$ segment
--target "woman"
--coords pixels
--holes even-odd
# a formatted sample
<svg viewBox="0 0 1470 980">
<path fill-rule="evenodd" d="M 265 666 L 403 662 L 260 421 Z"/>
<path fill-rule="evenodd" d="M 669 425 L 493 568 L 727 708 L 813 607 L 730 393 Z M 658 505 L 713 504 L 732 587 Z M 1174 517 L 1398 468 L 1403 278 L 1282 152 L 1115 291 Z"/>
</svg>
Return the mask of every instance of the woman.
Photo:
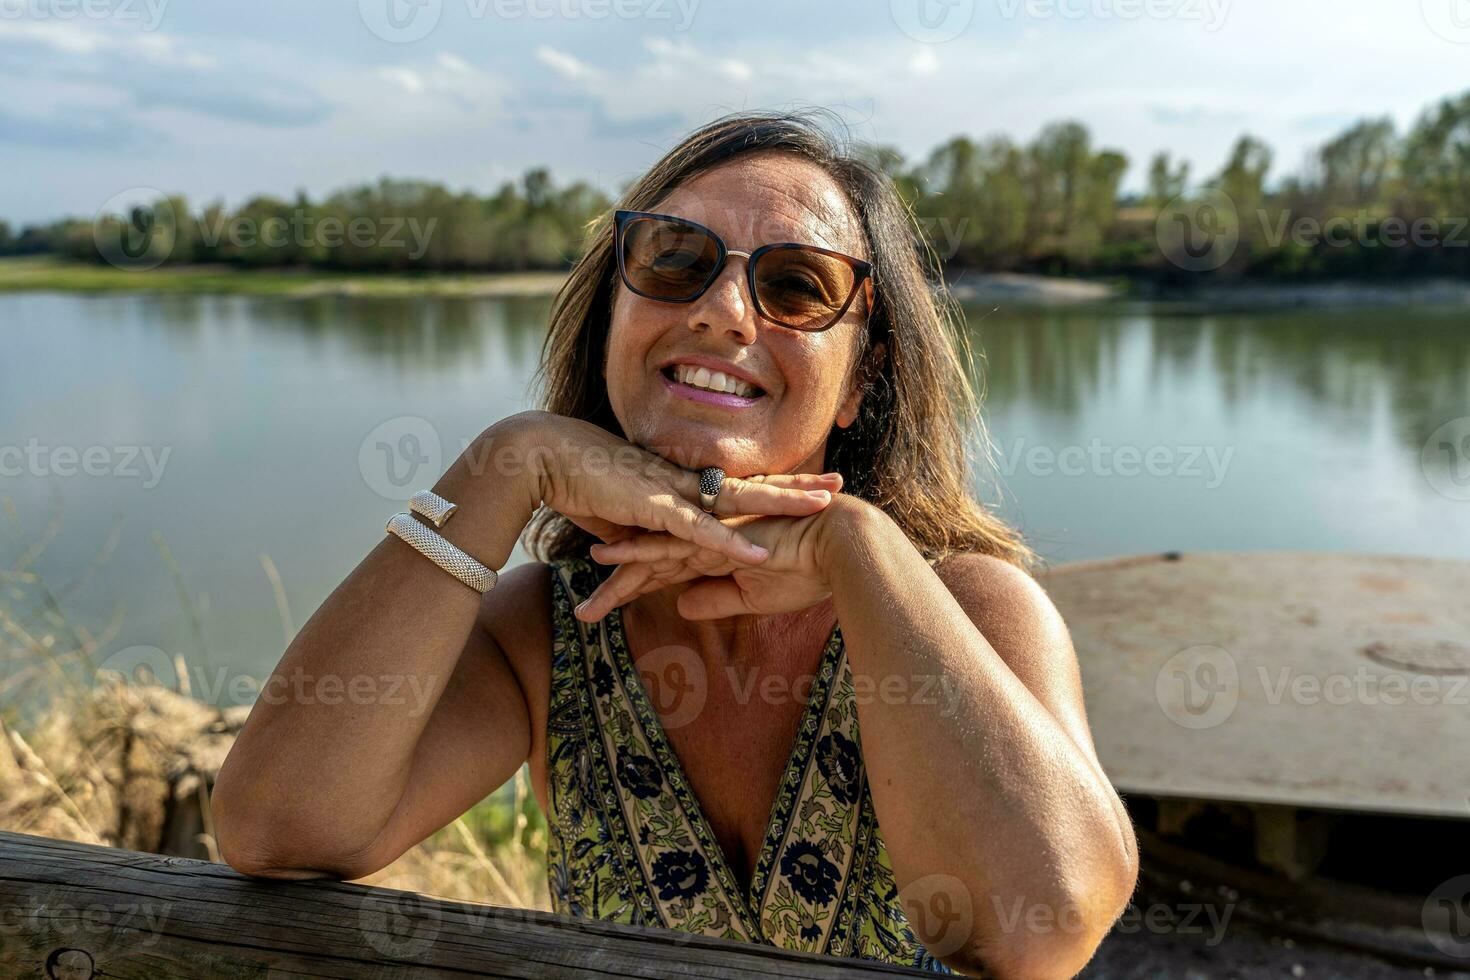
<svg viewBox="0 0 1470 980">
<path fill-rule="evenodd" d="M 747 114 L 723 118 L 686 138 L 629 190 L 613 221 L 600 224 L 555 303 L 543 359 L 544 407 L 490 425 L 432 488 L 455 507 L 453 520 L 406 516 L 331 595 L 285 652 L 277 676 L 400 675 L 427 692 L 429 708 L 261 697 L 220 773 L 213 798 L 220 851 L 237 870 L 264 877 L 360 877 L 381 868 L 489 794 L 526 763 L 550 827 L 550 889 L 556 911 L 934 968 L 1026 977 L 1071 975 L 1083 966 L 1129 898 L 1137 873 L 1133 829 L 1094 755 L 1068 631 L 1027 568 L 1032 556 L 1018 537 L 971 498 L 964 443 L 974 410 L 949 307 L 938 306 L 925 278 L 916 225 L 886 175 L 851 155 L 804 115 Z M 407 540 L 436 534 L 466 554 L 464 567 L 500 569 L 527 527 L 536 562 L 512 569 L 492 588 L 418 552 Z"/>
</svg>

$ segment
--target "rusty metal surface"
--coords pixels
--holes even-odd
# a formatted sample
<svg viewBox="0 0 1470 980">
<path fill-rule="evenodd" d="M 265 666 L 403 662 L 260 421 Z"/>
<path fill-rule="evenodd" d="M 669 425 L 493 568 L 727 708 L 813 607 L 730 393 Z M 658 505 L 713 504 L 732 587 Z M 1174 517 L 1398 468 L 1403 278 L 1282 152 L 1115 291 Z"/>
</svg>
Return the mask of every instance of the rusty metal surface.
<svg viewBox="0 0 1470 980">
<path fill-rule="evenodd" d="M 1144 556 L 1058 565 L 1039 576 L 1070 628 L 1080 662 L 1089 716 L 1101 762 L 1121 792 L 1470 819 L 1470 562 L 1383 556 L 1286 552 L 1242 552 Z"/>
</svg>

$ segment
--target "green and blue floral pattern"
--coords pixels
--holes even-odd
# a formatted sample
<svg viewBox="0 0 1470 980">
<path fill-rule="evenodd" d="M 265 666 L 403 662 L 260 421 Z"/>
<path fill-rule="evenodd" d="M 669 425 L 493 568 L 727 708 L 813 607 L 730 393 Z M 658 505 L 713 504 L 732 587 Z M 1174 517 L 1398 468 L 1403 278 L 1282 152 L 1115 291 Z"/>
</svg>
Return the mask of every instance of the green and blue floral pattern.
<svg viewBox="0 0 1470 980">
<path fill-rule="evenodd" d="M 553 563 L 553 664 L 548 736 L 549 828 L 548 880 L 554 910 L 564 914 L 642 925 L 652 925 L 836 956 L 856 956 L 950 973 L 925 950 L 907 923 L 874 814 L 861 754 L 856 704 L 839 625 L 828 638 L 778 793 L 748 893 L 741 889 L 699 807 L 628 650 L 619 609 L 595 624 L 577 621 L 571 610 L 594 590 L 608 570 L 585 557 Z"/>
</svg>

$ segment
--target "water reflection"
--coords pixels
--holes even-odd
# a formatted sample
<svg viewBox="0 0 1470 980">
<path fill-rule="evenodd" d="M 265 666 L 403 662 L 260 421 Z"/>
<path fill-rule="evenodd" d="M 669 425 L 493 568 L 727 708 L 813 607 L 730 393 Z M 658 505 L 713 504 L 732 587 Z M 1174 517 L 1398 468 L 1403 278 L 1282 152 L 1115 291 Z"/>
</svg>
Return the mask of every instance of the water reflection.
<svg viewBox="0 0 1470 980">
<path fill-rule="evenodd" d="M 987 409 L 999 413 L 1023 404 L 1043 408 L 1047 414 L 1076 420 L 1103 399 L 1116 398 L 1131 385 L 1165 396 L 1183 380 L 1200 396 L 1213 387 L 1227 409 L 1291 394 L 1330 424 L 1343 426 L 1348 439 L 1354 427 L 1368 426 L 1380 406 L 1387 407 L 1394 436 L 1403 448 L 1418 452 L 1430 434 L 1447 421 L 1470 413 L 1470 336 L 1463 311 L 1420 309 L 1270 311 L 1216 315 L 1195 315 L 1121 304 L 1104 308 L 1000 312 L 970 311 L 972 343 L 983 352 L 983 364 L 974 376 L 985 385 Z M 1187 391 L 1169 397 L 1189 398 Z"/>
<path fill-rule="evenodd" d="M 0 568 L 10 564 L 41 532 L 56 492 L 67 515 L 36 566 L 49 580 L 65 584 L 90 565 L 120 516 L 123 528 L 106 562 L 64 602 L 83 624 L 100 630 L 119 604 L 127 616 L 112 645 L 148 644 L 263 677 L 284 649 L 280 616 L 260 556 L 277 567 L 297 627 L 382 534 L 383 520 L 403 505 L 362 473 L 359 450 L 377 426 L 407 417 L 430 425 L 442 446 L 439 469 L 488 424 L 526 406 L 550 306 L 549 298 L 310 298 L 13 294 L 0 297 L 7 352 L 0 360 L 0 451 L 23 446 L 101 448 L 114 460 L 130 445 L 171 452 L 161 480 L 65 474 L 58 465 L 0 473 L 0 496 L 12 503 L 16 520 L 0 529 Z M 1288 548 L 1470 557 L 1470 469 L 1470 444 L 1454 429 L 1425 451 L 1426 440 L 1449 421 L 1470 416 L 1470 337 L 1462 315 L 1436 310 L 1219 312 L 1124 304 L 1087 309 L 968 311 L 996 459 L 985 484 L 999 484 L 998 507 L 1052 561 L 1161 550 Z M 161 531 L 193 599 L 201 605 L 208 661 L 153 536 Z M 1151 451 L 1166 464 L 1144 473 L 1121 464 Z"/>
</svg>

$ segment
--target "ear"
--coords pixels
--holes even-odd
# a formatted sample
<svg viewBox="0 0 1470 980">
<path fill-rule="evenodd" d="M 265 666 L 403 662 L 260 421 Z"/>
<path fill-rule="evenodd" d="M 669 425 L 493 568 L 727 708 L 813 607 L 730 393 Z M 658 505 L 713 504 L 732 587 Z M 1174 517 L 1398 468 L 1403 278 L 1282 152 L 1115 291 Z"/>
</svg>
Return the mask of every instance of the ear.
<svg viewBox="0 0 1470 980">
<path fill-rule="evenodd" d="M 837 426 L 844 429 L 850 427 L 858 416 L 863 395 L 871 382 L 881 371 L 886 355 L 886 343 L 879 342 L 870 349 L 864 362 L 857 366 L 850 383 L 850 390 L 840 407 L 835 420 Z"/>
</svg>

